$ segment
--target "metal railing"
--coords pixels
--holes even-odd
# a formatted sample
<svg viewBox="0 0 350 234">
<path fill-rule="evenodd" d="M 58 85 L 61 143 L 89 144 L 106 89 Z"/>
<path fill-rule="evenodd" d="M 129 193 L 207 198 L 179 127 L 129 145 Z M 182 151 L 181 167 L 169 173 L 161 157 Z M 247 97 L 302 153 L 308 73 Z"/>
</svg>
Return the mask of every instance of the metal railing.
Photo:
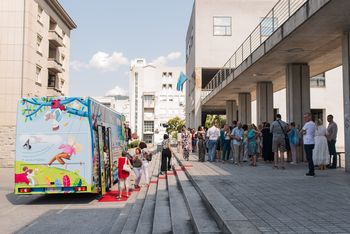
<svg viewBox="0 0 350 234">
<path fill-rule="evenodd" d="M 309 0 L 280 0 L 265 17 L 261 20 L 259 24 L 242 44 L 223 66 L 215 75 L 207 85 L 202 89 L 203 91 L 201 95 L 202 100 L 208 95 L 233 73 L 234 70 L 240 65 L 267 39 L 286 21 L 303 5 Z"/>
</svg>

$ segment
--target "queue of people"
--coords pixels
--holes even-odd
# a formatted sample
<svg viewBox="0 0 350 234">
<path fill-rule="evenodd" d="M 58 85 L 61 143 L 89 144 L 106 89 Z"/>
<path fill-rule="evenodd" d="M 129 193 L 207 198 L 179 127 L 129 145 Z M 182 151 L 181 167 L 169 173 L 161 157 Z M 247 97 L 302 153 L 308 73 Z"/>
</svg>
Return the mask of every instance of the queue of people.
<svg viewBox="0 0 350 234">
<path fill-rule="evenodd" d="M 298 164 L 300 159 L 298 148 L 302 145 L 309 165 L 309 170 L 306 176 L 315 176 L 314 168 L 316 164 L 320 170 L 336 168 L 337 162 L 337 158 L 335 146 L 337 135 L 337 126 L 333 119 L 332 115 L 327 115 L 328 127 L 323 127 L 323 122 L 319 119 L 313 122 L 311 113 L 304 114 L 304 126 L 299 130 L 294 122 L 288 123 L 282 120 L 281 114 L 277 114 L 275 120 L 271 123 L 263 123 L 257 126 L 253 124 L 248 125 L 233 121 L 231 126 L 225 124 L 221 129 L 218 122 L 214 122 L 210 128 L 205 130 L 203 126 L 199 126 L 197 131 L 183 127 L 178 142 L 182 150 L 183 158 L 188 161 L 189 153 L 198 150 L 198 161 L 204 162 L 207 154 L 207 161 L 212 162 L 219 161 L 225 163 L 232 160 L 234 165 L 242 165 L 240 163 L 250 161 L 251 167 L 257 167 L 258 157 L 269 163 L 273 163 L 272 168 L 285 170 L 288 158 L 290 164 Z"/>
</svg>

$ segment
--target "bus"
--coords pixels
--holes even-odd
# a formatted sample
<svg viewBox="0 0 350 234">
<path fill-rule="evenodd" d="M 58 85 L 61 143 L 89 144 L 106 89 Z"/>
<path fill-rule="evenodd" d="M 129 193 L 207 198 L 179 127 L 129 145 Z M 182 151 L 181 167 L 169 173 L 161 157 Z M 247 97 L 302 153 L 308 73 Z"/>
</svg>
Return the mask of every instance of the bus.
<svg viewBox="0 0 350 234">
<path fill-rule="evenodd" d="M 72 97 L 37 97 L 33 98 L 22 98 L 18 104 L 16 131 L 15 180 L 15 194 L 49 194 L 72 193 L 98 193 L 103 194 L 110 189 L 117 180 L 117 159 L 127 147 L 124 127 L 125 117 L 121 114 L 103 105 L 92 98 Z"/>
</svg>

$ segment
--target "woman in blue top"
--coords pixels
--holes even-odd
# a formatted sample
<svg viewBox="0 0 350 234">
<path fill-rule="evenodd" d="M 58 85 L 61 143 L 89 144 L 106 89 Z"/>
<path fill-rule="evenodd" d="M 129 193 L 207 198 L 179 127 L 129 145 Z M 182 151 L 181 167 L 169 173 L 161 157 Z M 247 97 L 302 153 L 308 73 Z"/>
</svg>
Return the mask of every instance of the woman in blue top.
<svg viewBox="0 0 350 234">
<path fill-rule="evenodd" d="M 259 133 L 257 129 L 254 124 L 248 126 L 248 135 L 247 133 L 248 141 L 248 155 L 252 160 L 251 166 L 255 167 L 257 162 L 256 156 L 257 154 L 257 143 L 256 138 L 257 138 Z"/>
<path fill-rule="evenodd" d="M 295 126 L 295 122 L 291 122 L 290 125 L 290 132 L 289 130 L 288 135 L 291 151 L 292 156 L 292 160 L 291 164 L 297 164 L 297 150 L 296 152 L 297 147 L 299 144 L 299 132 L 297 128 Z"/>
</svg>

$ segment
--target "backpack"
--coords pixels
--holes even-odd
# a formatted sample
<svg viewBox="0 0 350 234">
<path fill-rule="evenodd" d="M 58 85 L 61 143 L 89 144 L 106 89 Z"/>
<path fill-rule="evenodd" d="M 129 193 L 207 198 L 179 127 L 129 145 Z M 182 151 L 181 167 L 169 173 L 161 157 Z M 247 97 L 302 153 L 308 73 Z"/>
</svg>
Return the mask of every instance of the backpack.
<svg viewBox="0 0 350 234">
<path fill-rule="evenodd" d="M 152 161 L 152 153 L 146 152 L 144 152 L 144 156 L 147 161 Z"/>
</svg>

